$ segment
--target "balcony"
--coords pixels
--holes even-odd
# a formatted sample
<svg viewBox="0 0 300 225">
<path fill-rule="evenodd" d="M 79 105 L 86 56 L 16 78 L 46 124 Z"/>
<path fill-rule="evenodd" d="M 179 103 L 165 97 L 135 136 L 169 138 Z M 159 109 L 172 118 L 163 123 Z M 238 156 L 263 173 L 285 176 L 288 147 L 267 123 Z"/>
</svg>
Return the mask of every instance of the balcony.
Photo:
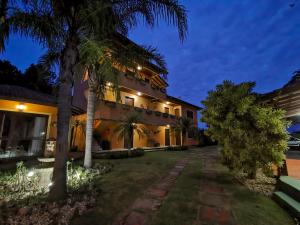
<svg viewBox="0 0 300 225">
<path fill-rule="evenodd" d="M 97 103 L 95 115 L 95 119 L 109 120 L 118 121 L 122 120 L 127 115 L 129 115 L 135 113 L 139 114 L 144 124 L 162 126 L 175 123 L 177 118 L 176 116 L 165 113 L 160 112 L 131 106 L 114 102 L 104 101 L 98 101 Z"/>
<path fill-rule="evenodd" d="M 148 82 L 141 80 L 131 75 L 125 74 L 124 74 L 119 77 L 119 85 L 123 87 L 128 88 L 132 90 L 139 91 L 145 94 L 158 99 L 166 100 L 166 92 L 165 90 L 153 85 Z"/>
</svg>

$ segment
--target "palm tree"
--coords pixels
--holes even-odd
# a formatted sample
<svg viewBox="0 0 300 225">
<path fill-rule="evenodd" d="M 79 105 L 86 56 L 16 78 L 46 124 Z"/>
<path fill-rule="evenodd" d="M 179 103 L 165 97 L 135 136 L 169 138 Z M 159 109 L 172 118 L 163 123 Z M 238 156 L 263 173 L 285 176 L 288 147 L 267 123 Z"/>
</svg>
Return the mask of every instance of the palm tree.
<svg viewBox="0 0 300 225">
<path fill-rule="evenodd" d="M 124 147 L 126 147 L 129 151 L 132 147 L 133 149 L 133 142 L 134 134 L 135 132 L 138 136 L 140 138 L 146 135 L 147 131 L 142 125 L 139 125 L 141 122 L 142 121 L 138 114 L 132 114 L 128 116 L 115 128 L 113 132 L 117 135 L 119 140 L 124 140 Z"/>
<path fill-rule="evenodd" d="M 69 127 L 71 115 L 71 96 L 76 64 L 80 58 L 78 48 L 82 41 L 87 37 L 93 36 L 97 39 L 117 30 L 126 35 L 128 30 L 138 25 L 138 20 L 142 19 L 151 27 L 157 24 L 158 19 L 164 19 L 168 23 L 176 26 L 179 32 L 179 36 L 182 41 L 185 37 L 187 29 L 186 9 L 175 0 L 108 0 L 83 0 L 79 1 L 69 0 L 1 0 L 0 7 L 0 51 L 5 50 L 4 46 L 8 39 L 11 32 L 17 32 L 22 35 L 32 37 L 49 50 L 43 60 L 50 61 L 58 58 L 59 70 L 58 113 L 57 140 L 53 178 L 53 184 L 50 190 L 50 198 L 54 200 L 59 200 L 67 196 L 66 179 L 66 163 L 67 159 Z"/>
<path fill-rule="evenodd" d="M 120 73 L 120 68 L 129 68 L 136 72 L 137 62 L 141 65 L 152 62 L 157 64 L 161 69 L 163 76 L 167 74 L 165 62 L 162 56 L 157 52 L 155 48 L 138 46 L 132 43 L 126 46 L 122 46 L 119 41 L 113 37 L 109 37 L 109 39 L 102 41 L 96 41 L 88 38 L 79 48 L 80 56 L 81 60 L 80 65 L 82 69 L 87 71 L 88 83 L 87 113 L 86 136 L 84 166 L 89 169 L 92 165 L 92 151 L 93 125 L 95 109 L 96 99 L 103 99 L 106 91 L 109 88 L 114 91 L 117 101 L 119 100 L 118 77 Z M 119 36 L 119 34 L 115 34 L 115 35 Z"/>
<path fill-rule="evenodd" d="M 192 120 L 188 118 L 184 117 L 182 117 L 177 120 L 175 125 L 174 128 L 175 132 L 181 132 L 182 134 L 182 146 L 186 145 L 185 144 L 185 141 L 188 133 L 194 131 L 195 126 Z"/>
</svg>

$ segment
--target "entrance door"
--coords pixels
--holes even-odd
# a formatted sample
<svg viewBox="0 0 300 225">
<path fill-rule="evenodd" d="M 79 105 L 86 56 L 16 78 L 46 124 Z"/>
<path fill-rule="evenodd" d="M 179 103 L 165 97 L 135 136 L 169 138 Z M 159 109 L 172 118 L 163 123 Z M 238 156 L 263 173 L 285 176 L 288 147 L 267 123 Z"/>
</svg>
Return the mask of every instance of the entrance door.
<svg viewBox="0 0 300 225">
<path fill-rule="evenodd" d="M 170 111 L 168 107 L 164 107 L 164 109 L 165 113 L 169 114 Z"/>
<path fill-rule="evenodd" d="M 43 152 L 46 137 L 47 129 L 48 116 L 34 114 L 21 112 L 0 111 L 0 158 L 13 157 L 18 156 L 22 156 L 41 155 Z"/>
<path fill-rule="evenodd" d="M 180 117 L 180 113 L 178 108 L 176 108 L 175 111 L 175 115 L 176 117 Z"/>
<path fill-rule="evenodd" d="M 165 146 L 170 146 L 170 129 L 165 129 Z"/>
<path fill-rule="evenodd" d="M 179 131 L 176 131 L 175 135 L 175 139 L 176 145 L 181 145 L 181 136 Z"/>
<path fill-rule="evenodd" d="M 134 98 L 133 98 L 126 96 L 125 99 L 125 104 L 127 105 L 134 106 Z"/>
</svg>

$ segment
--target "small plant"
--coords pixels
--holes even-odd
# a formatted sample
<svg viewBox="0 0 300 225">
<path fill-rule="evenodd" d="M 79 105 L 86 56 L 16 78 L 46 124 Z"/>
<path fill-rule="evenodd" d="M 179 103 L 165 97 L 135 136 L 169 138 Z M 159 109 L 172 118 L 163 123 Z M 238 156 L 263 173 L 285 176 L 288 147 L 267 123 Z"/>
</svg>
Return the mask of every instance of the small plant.
<svg viewBox="0 0 300 225">
<path fill-rule="evenodd" d="M 94 189 L 94 185 L 96 180 L 102 176 L 100 175 L 102 175 L 111 171 L 112 167 L 112 165 L 111 164 L 105 165 L 95 164 L 94 168 L 86 169 L 83 167 L 76 165 L 75 166 L 72 161 L 67 163 L 68 167 L 68 174 L 67 181 L 68 189 L 72 192 L 77 191 L 75 192 L 85 191 L 86 187 L 90 191 Z"/>
<path fill-rule="evenodd" d="M 13 174 L 8 172 L 4 173 L 0 173 L 0 199 L 11 200 L 15 200 L 27 198 L 27 197 L 36 195 L 45 191 L 42 187 L 41 189 L 39 185 L 40 180 L 40 176 L 32 170 L 29 170 L 25 167 L 23 162 L 18 162 L 17 165 L 16 172 Z"/>
</svg>

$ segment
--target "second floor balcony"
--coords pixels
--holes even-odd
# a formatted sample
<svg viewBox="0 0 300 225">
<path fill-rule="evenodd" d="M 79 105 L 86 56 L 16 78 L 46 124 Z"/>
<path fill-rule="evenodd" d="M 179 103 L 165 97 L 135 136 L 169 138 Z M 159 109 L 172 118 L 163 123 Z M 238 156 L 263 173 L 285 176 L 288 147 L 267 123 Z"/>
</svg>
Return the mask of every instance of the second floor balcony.
<svg viewBox="0 0 300 225">
<path fill-rule="evenodd" d="M 120 121 L 122 120 L 128 115 L 136 113 L 136 114 L 140 115 L 141 120 L 145 124 L 155 125 L 160 126 L 171 125 L 175 123 L 177 119 L 177 117 L 173 115 L 166 113 L 162 113 L 162 112 L 145 109 L 124 104 L 116 103 L 117 102 L 103 101 L 101 100 L 97 102 L 95 115 L 95 119 L 107 120 Z"/>
<path fill-rule="evenodd" d="M 122 74 L 119 78 L 119 83 L 120 87 L 137 91 L 141 92 L 145 94 L 154 98 L 165 100 L 167 98 L 166 95 L 166 89 L 164 88 L 160 88 L 156 85 L 150 82 L 152 81 L 139 79 L 137 77 L 127 74 Z"/>
</svg>

